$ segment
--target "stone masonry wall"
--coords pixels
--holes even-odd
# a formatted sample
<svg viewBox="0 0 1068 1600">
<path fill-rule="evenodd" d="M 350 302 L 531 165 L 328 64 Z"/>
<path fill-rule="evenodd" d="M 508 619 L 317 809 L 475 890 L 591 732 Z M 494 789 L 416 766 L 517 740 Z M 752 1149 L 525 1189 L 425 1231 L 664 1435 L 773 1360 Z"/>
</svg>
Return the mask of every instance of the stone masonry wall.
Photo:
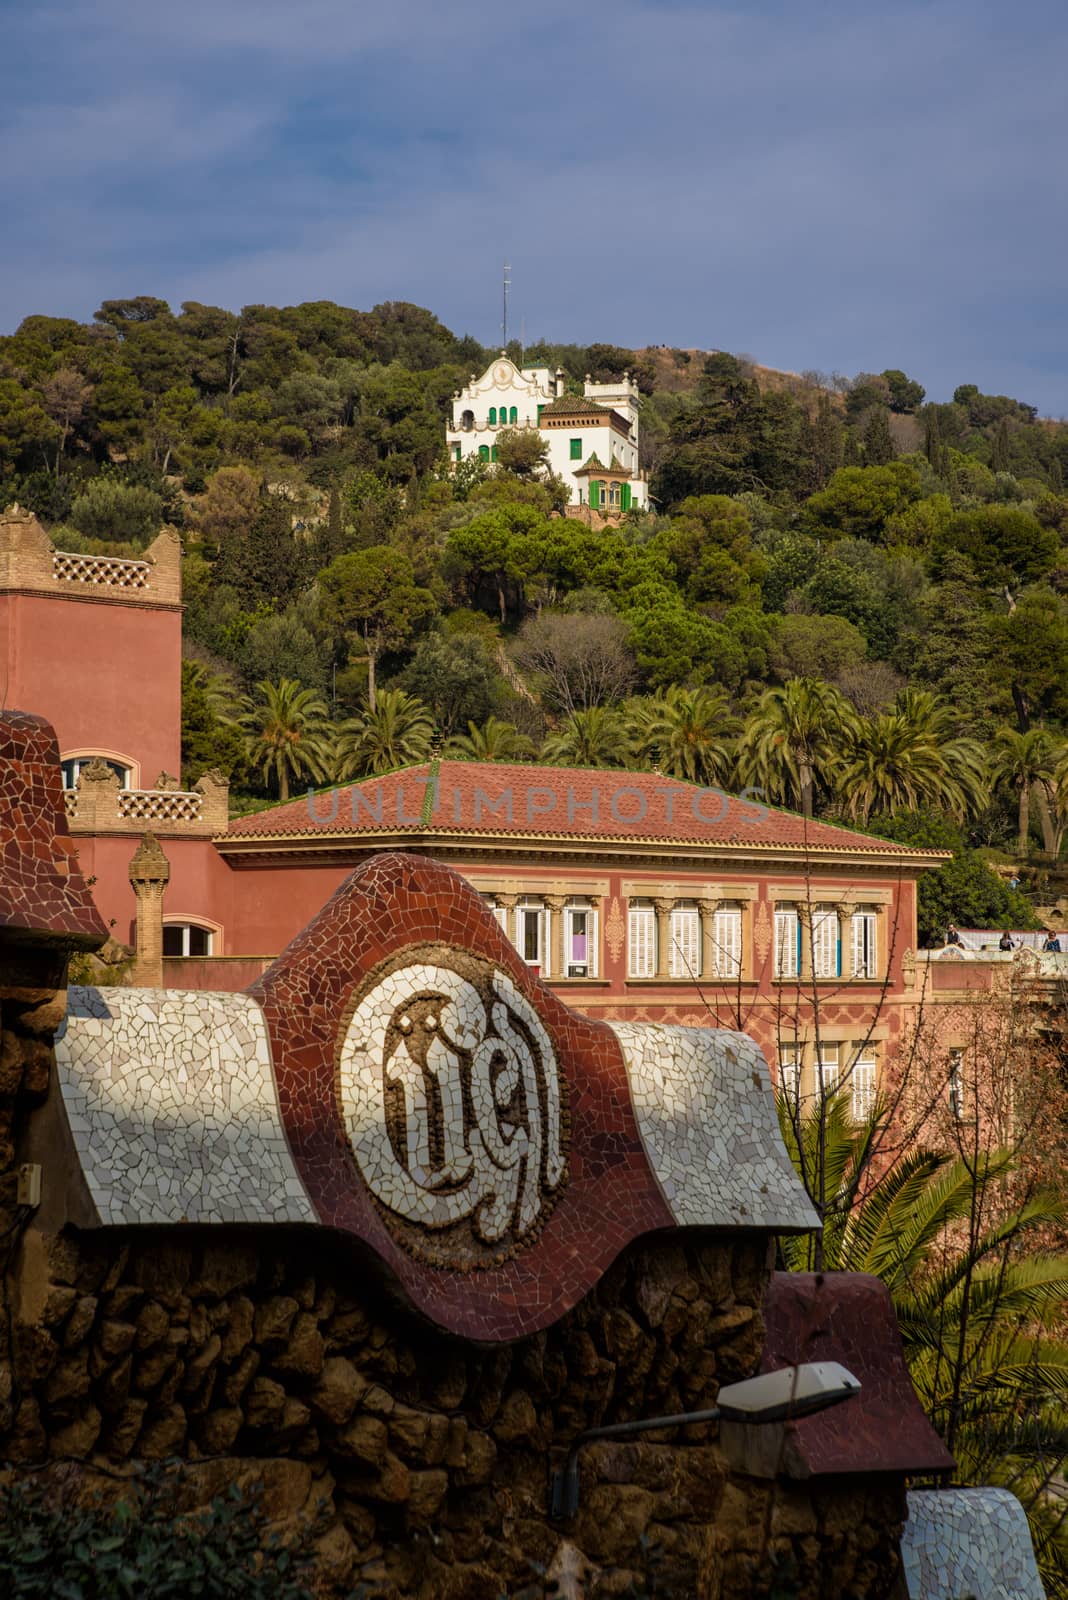
<svg viewBox="0 0 1068 1600">
<path fill-rule="evenodd" d="M 763 1251 L 753 1243 L 647 1242 L 631 1248 L 587 1299 L 547 1332 L 498 1349 L 447 1338 L 395 1304 L 358 1248 L 295 1230 L 189 1230 L 60 1236 L 44 1255 L 29 1244 L 7 1430 L 0 1454 L 23 1464 L 64 1458 L 104 1466 L 171 1457 L 186 1459 L 205 1499 L 231 1481 L 266 1481 L 271 1512 L 287 1527 L 316 1512 L 322 1591 L 444 1600 L 544 1593 L 551 1578 L 582 1573 L 585 1593 L 729 1597 L 764 1594 L 879 1596 L 894 1576 L 903 1492 L 824 1484 L 817 1494 L 730 1477 L 711 1428 L 586 1448 L 582 1457 L 583 1504 L 573 1525 L 562 1530 L 547 1519 L 547 1460 L 581 1430 L 600 1422 L 711 1406 L 719 1384 L 755 1371 L 762 1344 Z M 782 1563 L 778 1588 L 770 1588 L 775 1561 Z"/>
</svg>

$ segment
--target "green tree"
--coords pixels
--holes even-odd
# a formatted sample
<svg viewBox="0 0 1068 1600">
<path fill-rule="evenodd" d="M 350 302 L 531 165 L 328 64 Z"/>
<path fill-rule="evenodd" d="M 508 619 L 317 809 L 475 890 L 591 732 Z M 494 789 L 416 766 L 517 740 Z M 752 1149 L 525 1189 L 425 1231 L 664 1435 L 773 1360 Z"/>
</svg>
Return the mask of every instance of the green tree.
<svg viewBox="0 0 1068 1600">
<path fill-rule="evenodd" d="M 294 679 L 283 679 L 277 683 L 265 681 L 256 685 L 258 700 L 249 700 L 241 719 L 247 735 L 248 758 L 252 765 L 260 769 L 264 782 L 277 781 L 281 802 L 289 799 L 290 779 L 310 778 L 321 782 L 329 775 L 333 756 L 333 735 L 325 702 L 312 690 L 301 687 Z"/>
<path fill-rule="evenodd" d="M 183 659 L 181 666 L 181 755 L 183 779 L 188 789 L 207 771 L 217 768 L 229 777 L 234 787 L 244 783 L 247 773 L 245 738 L 240 726 L 241 704 L 230 684 L 199 662 Z"/>
<path fill-rule="evenodd" d="M 814 677 L 834 680 L 866 659 L 867 647 L 863 632 L 843 617 L 801 613 L 775 617 L 769 651 L 769 664 L 774 675 L 782 681 L 795 677 Z"/>
<path fill-rule="evenodd" d="M 542 750 L 542 760 L 564 766 L 595 768 L 617 767 L 623 764 L 623 730 L 619 714 L 611 709 L 595 706 L 588 709 L 572 711 L 545 741 Z"/>
<path fill-rule="evenodd" d="M 872 540 L 880 540 L 890 518 L 920 497 L 921 483 L 917 468 L 904 461 L 893 461 L 888 464 L 845 467 L 836 472 L 825 490 L 809 498 L 804 509 L 805 520 L 812 531 L 822 537 L 847 536 Z"/>
<path fill-rule="evenodd" d="M 1018 808 L 1018 854 L 1027 856 L 1032 798 L 1037 801 L 1045 849 L 1055 855 L 1056 845 L 1050 808 L 1059 763 L 1065 747 L 1043 728 L 1033 728 L 1024 733 L 1002 727 L 996 735 L 991 763 L 991 775 L 995 784 L 1005 785 L 1016 792 Z"/>
<path fill-rule="evenodd" d="M 496 435 L 497 458 L 500 468 L 521 478 L 535 479 L 542 475 L 548 464 L 549 446 L 536 429 L 505 428 Z"/>
<path fill-rule="evenodd" d="M 908 378 L 904 372 L 899 369 L 886 369 L 881 375 L 888 387 L 890 406 L 893 411 L 901 413 L 913 413 L 923 403 L 925 388 L 917 382 Z"/>
<path fill-rule="evenodd" d="M 416 584 L 410 558 L 391 546 L 383 545 L 342 555 L 319 576 L 324 618 L 346 635 L 354 634 L 360 639 L 368 664 L 368 701 L 372 714 L 377 706 L 376 667 L 383 652 L 403 646 L 436 609 L 433 594 Z"/>
<path fill-rule="evenodd" d="M 983 586 L 1014 591 L 1026 584 L 1040 580 L 1050 572 L 1059 555 L 1059 540 L 1052 530 L 1044 528 L 1030 512 L 1013 506 L 988 505 L 972 507 L 956 513 L 934 538 L 931 554 L 932 573 L 937 580 L 946 571 L 946 557 L 951 554 L 965 556 Z"/>
<path fill-rule="evenodd" d="M 379 692 L 375 705 L 362 714 L 343 723 L 339 729 L 336 747 L 336 759 L 339 778 L 343 780 L 382 773 L 426 760 L 430 753 L 434 732 L 433 721 L 427 708 L 421 701 L 399 689 L 387 689 Z"/>
<path fill-rule="evenodd" d="M 660 698 L 633 702 L 627 707 L 631 750 L 644 763 L 656 762 L 665 775 L 707 785 L 727 783 L 731 773 L 738 722 L 732 713 L 726 696 L 722 691 L 703 687 L 692 690 L 670 685 Z"/>
<path fill-rule="evenodd" d="M 986 799 L 982 748 L 974 741 L 953 736 L 943 713 L 933 698 L 910 689 L 899 696 L 895 709 L 853 723 L 838 780 L 838 791 L 849 813 L 866 822 L 873 811 L 893 814 L 897 809 L 919 809 L 925 806 L 940 807 L 961 818 L 981 807 Z"/>
<path fill-rule="evenodd" d="M 864 460 L 870 465 L 876 467 L 884 466 L 894 461 L 897 454 L 889 425 L 889 414 L 883 406 L 874 406 L 869 413 L 863 432 Z"/>
<path fill-rule="evenodd" d="M 469 635 L 451 636 L 434 633 L 420 640 L 411 661 L 400 675 L 396 685 L 428 706 L 438 730 L 446 737 L 465 723 L 480 724 L 490 717 L 502 699 L 503 683 L 481 640 Z"/>
<path fill-rule="evenodd" d="M 163 505 L 160 497 L 142 486 L 124 483 L 121 479 L 110 475 L 101 475 L 89 480 L 84 489 L 73 501 L 69 520 L 78 531 L 90 538 L 116 542 L 125 542 L 142 547 L 154 538 L 161 526 Z"/>
<path fill-rule="evenodd" d="M 453 736 L 446 747 L 447 756 L 482 761 L 519 761 L 532 759 L 535 753 L 534 743 L 528 736 L 519 732 L 512 723 L 489 716 L 481 726 L 468 721 L 466 734 Z"/>
<path fill-rule="evenodd" d="M 855 725 L 855 714 L 840 692 L 820 679 L 795 677 L 782 686 L 766 690 L 753 714 L 746 721 L 739 748 L 739 771 L 743 781 L 762 789 L 766 797 L 800 805 L 804 817 L 812 818 L 816 790 L 831 791 L 839 774 L 841 746 Z"/>
</svg>

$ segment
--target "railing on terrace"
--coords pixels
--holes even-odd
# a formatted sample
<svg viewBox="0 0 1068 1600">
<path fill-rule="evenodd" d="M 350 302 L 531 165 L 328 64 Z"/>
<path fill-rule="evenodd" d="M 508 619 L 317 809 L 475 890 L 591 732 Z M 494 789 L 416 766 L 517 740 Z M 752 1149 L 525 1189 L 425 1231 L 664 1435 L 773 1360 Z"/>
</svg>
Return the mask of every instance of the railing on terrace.
<svg viewBox="0 0 1068 1600">
<path fill-rule="evenodd" d="M 225 831 L 228 819 L 228 782 L 218 772 L 206 773 L 193 789 L 188 791 L 165 787 L 150 789 L 121 789 L 114 773 L 106 769 L 95 773 L 91 767 L 82 772 L 77 788 L 65 792 L 65 808 L 73 832 L 81 834 L 154 832 L 208 836 Z"/>
<path fill-rule="evenodd" d="M 144 560 L 78 554 L 56 550 L 53 555 L 53 575 L 56 579 L 126 590 L 147 588 L 153 565 Z"/>
</svg>

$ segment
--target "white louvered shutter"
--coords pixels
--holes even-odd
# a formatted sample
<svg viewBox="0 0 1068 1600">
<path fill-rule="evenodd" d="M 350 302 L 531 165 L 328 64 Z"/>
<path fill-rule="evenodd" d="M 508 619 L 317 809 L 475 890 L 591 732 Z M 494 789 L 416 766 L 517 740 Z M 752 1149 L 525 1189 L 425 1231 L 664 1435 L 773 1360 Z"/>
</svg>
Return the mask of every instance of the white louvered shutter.
<svg viewBox="0 0 1068 1600">
<path fill-rule="evenodd" d="M 852 920 L 852 965 L 853 975 L 857 977 L 875 977 L 877 973 L 876 915 L 868 910 L 854 913 Z"/>
<path fill-rule="evenodd" d="M 798 921 L 796 909 L 777 909 L 775 915 L 775 975 L 780 978 L 798 977 Z"/>
<path fill-rule="evenodd" d="M 652 906 L 632 903 L 629 908 L 628 919 L 628 976 L 635 978 L 650 978 L 655 976 L 656 970 L 655 945 L 655 918 Z"/>
<path fill-rule="evenodd" d="M 839 1077 L 839 1047 L 835 1044 L 821 1043 L 818 1059 L 818 1087 L 825 1096 L 837 1093 Z"/>
<path fill-rule="evenodd" d="M 839 929 L 837 912 L 832 908 L 823 907 L 815 910 L 812 921 L 813 955 L 813 972 L 818 979 L 838 976 L 838 945 Z"/>
<path fill-rule="evenodd" d="M 716 976 L 735 980 L 741 973 L 742 938 L 742 915 L 739 909 L 725 908 L 716 911 L 713 918 L 713 949 L 714 971 Z"/>
<path fill-rule="evenodd" d="M 859 1052 L 853 1064 L 851 1076 L 852 1100 L 852 1115 L 855 1122 L 865 1122 L 870 1115 L 874 1106 L 876 1087 L 876 1062 L 874 1052 L 868 1047 Z"/>
<path fill-rule="evenodd" d="M 699 917 L 696 907 L 678 906 L 671 910 L 669 925 L 671 945 L 669 971 L 673 978 L 690 979 L 700 975 L 700 936 Z"/>
<path fill-rule="evenodd" d="M 588 973 L 590 978 L 596 978 L 598 974 L 598 947 L 599 916 L 596 908 L 590 908 L 588 912 Z"/>
<path fill-rule="evenodd" d="M 781 1055 L 779 1066 L 779 1095 L 791 1110 L 796 1110 L 799 1105 L 801 1064 L 797 1052 L 784 1050 Z"/>
</svg>

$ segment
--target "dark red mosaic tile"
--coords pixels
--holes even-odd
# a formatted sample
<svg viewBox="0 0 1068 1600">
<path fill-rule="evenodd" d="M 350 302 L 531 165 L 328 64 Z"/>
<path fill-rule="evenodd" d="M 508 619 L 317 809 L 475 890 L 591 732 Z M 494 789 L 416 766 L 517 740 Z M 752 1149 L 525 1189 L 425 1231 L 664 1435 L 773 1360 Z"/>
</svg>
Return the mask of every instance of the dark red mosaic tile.
<svg viewBox="0 0 1068 1600">
<path fill-rule="evenodd" d="M 764 1304 L 766 1338 L 761 1371 L 773 1371 L 799 1363 L 838 1360 L 862 1382 L 858 1396 L 824 1412 L 788 1425 L 787 1459 L 795 1476 L 813 1477 L 847 1473 L 935 1473 L 952 1469 L 954 1461 L 924 1413 L 906 1368 L 899 1329 L 889 1292 L 880 1280 L 864 1273 L 773 1273 Z"/>
<path fill-rule="evenodd" d="M 69 834 L 60 774 L 58 746 L 51 726 L 42 718 L 12 710 L 0 716 L 0 933 L 78 948 L 96 949 L 106 941 L 107 932 L 78 866 L 75 845 Z"/>
<path fill-rule="evenodd" d="M 298 1169 L 323 1224 L 360 1236 L 378 1252 L 416 1307 L 441 1326 L 475 1340 L 509 1340 L 551 1324 L 590 1289 L 627 1243 L 640 1235 L 673 1226 L 672 1217 L 649 1168 L 633 1116 L 623 1055 L 611 1029 L 573 1013 L 525 967 L 478 894 L 452 870 L 420 856 L 381 854 L 351 875 L 319 914 L 250 990 L 267 1016 L 284 1125 Z M 344 1119 L 338 1060 L 352 1010 L 396 968 L 406 970 L 429 952 L 443 953 L 474 975 L 503 973 L 518 997 L 507 1016 L 544 1067 L 521 1013 L 525 1002 L 546 1030 L 562 1083 L 566 1176 L 552 1186 L 548 1154 L 543 1155 L 537 1227 L 498 1248 L 471 1234 L 471 1224 L 424 1228 L 420 1221 L 402 1225 L 373 1195 L 355 1158 Z M 398 1027 L 408 1027 L 413 1040 L 431 1026 L 443 1027 L 429 1002 L 420 1000 L 402 1013 L 391 1047 L 399 1053 Z M 527 1127 L 533 1117 L 511 1112 Z"/>
</svg>

